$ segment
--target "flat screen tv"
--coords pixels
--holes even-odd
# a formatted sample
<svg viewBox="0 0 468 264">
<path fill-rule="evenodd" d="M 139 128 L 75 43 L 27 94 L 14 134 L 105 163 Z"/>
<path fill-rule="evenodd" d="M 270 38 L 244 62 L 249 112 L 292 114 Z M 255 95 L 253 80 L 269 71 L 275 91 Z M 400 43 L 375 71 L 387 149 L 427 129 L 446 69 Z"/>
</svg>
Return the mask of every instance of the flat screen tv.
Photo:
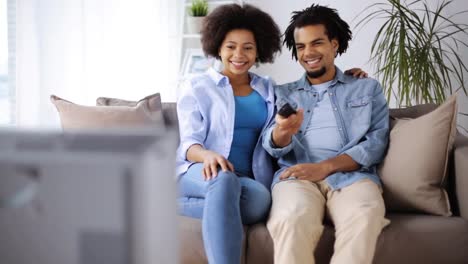
<svg viewBox="0 0 468 264">
<path fill-rule="evenodd" d="M 44 131 L 27 131 L 9 130 L 0 132 L 0 263 L 17 264 L 126 264 L 177 263 L 177 241 L 175 159 L 177 136 L 175 131 L 84 131 L 68 133 Z"/>
</svg>

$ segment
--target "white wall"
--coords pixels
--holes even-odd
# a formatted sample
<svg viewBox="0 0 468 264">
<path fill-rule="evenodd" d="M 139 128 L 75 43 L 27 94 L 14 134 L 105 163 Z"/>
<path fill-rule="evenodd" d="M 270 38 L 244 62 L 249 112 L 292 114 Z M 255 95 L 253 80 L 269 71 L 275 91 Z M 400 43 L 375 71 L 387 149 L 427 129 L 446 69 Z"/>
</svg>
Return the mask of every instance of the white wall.
<svg viewBox="0 0 468 264">
<path fill-rule="evenodd" d="M 340 0 L 318 0 L 314 1 L 294 0 L 283 1 L 279 0 L 249 0 L 248 2 L 258 7 L 271 14 L 280 27 L 280 29 L 283 33 L 289 23 L 291 12 L 304 9 L 313 3 L 324 5 L 337 9 L 339 14 L 350 26 L 353 33 L 353 38 L 347 52 L 336 59 L 336 65 L 343 70 L 354 67 L 359 67 L 369 72 L 371 76 L 375 76 L 371 65 L 369 62 L 371 45 L 374 37 L 380 25 L 379 23 L 369 24 L 365 27 L 365 30 L 357 31 L 356 26 L 357 21 L 356 16 L 368 5 L 379 2 L 378 0 L 362 0 L 358 1 Z M 290 51 L 283 47 L 282 53 L 276 60 L 274 64 L 264 65 L 255 70 L 258 74 L 271 76 L 279 84 L 296 80 L 303 74 L 303 70 L 297 62 L 292 59 Z M 460 0 L 455 0 L 448 10 L 452 13 L 462 10 L 468 10 L 468 1 Z M 468 112 L 468 98 L 463 93 L 459 97 L 459 109 L 463 112 Z M 468 117 L 459 116 L 459 123 L 468 129 Z M 460 53 L 463 57 L 465 63 L 468 64 L 468 48 L 463 48 Z M 458 22 L 468 23 L 468 16 L 464 15 L 459 17 L 463 20 Z M 439 0 L 427 0 L 432 4 L 436 4 Z"/>
<path fill-rule="evenodd" d="M 173 59 L 175 38 L 170 36 L 176 32 L 176 2 L 172 0 L 98 0 L 22 0 L 17 2 L 17 24 L 16 91 L 17 127 L 46 127 L 59 128 L 60 124 L 57 111 L 48 98 L 51 93 L 76 103 L 86 105 L 94 105 L 96 98 L 101 96 L 120 98 L 130 100 L 138 100 L 152 93 L 161 92 L 164 100 L 175 101 L 176 95 L 175 83 L 169 83 L 177 78 L 177 63 Z"/>
<path fill-rule="evenodd" d="M 448 6 L 450 7 L 449 11 L 453 14 L 462 10 L 468 10 L 468 1 L 462 0 L 455 0 L 452 6 Z M 461 92 L 458 96 L 459 111 L 464 113 L 468 113 L 468 96 Z M 458 115 L 458 124 L 464 128 L 468 129 L 468 116 Z M 468 64 L 468 48 L 464 47 L 459 54 L 462 58 L 465 65 Z M 466 13 L 456 21 L 460 23 L 468 24 L 468 17 Z M 468 42 L 468 36 L 466 36 L 462 39 L 466 42 Z M 468 86 L 468 81 L 464 83 Z"/>
</svg>

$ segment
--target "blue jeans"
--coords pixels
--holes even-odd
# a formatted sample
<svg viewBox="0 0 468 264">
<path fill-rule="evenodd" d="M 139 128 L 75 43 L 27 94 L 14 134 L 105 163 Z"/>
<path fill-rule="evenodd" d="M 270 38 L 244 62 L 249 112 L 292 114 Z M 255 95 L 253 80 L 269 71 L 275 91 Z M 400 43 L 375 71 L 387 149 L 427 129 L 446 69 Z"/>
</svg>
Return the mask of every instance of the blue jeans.
<svg viewBox="0 0 468 264">
<path fill-rule="evenodd" d="M 269 190 L 259 182 L 247 177 L 241 177 L 232 172 L 227 172 L 219 171 L 218 176 L 208 181 L 203 180 L 202 172 L 203 164 L 197 163 L 192 165 L 184 175 L 179 179 L 179 187 L 181 196 L 179 199 L 180 214 L 191 217 L 202 219 L 202 231 L 205 250 L 209 263 L 214 263 L 218 264 L 227 263 L 233 263 L 237 264 L 241 262 L 241 252 L 243 232 L 243 224 L 250 225 L 261 221 L 265 219 L 269 211 L 271 203 L 271 196 Z"/>
</svg>

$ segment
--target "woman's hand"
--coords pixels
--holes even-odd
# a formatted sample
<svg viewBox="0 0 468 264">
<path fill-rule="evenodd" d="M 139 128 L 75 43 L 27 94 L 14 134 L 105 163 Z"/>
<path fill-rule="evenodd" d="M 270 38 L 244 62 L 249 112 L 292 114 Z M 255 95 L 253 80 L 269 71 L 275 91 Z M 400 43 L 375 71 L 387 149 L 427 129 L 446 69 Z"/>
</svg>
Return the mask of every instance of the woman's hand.
<svg viewBox="0 0 468 264">
<path fill-rule="evenodd" d="M 205 149 L 204 147 L 199 144 L 195 144 L 190 146 L 186 153 L 187 160 L 199 163 L 203 163 L 203 167 L 202 174 L 204 180 L 209 180 L 217 176 L 218 166 L 224 171 L 234 171 L 234 166 L 223 156 L 213 151 Z"/>
<path fill-rule="evenodd" d="M 368 76 L 368 74 L 366 72 L 359 68 L 353 68 L 345 71 L 344 74 L 348 75 L 352 75 L 353 77 L 360 78 L 367 78 Z"/>
<path fill-rule="evenodd" d="M 203 167 L 202 174 L 205 180 L 210 180 L 216 177 L 217 177 L 218 167 L 219 165 L 223 171 L 234 171 L 234 167 L 232 163 L 224 157 L 221 155 L 215 152 L 208 150 L 204 150 L 203 157 Z"/>
</svg>

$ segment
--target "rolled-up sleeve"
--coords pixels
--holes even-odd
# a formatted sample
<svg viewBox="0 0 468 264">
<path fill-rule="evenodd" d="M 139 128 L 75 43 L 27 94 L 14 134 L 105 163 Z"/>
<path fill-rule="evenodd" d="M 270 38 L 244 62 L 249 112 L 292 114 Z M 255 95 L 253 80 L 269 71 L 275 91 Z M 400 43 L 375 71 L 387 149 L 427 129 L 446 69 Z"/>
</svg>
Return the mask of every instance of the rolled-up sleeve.
<svg viewBox="0 0 468 264">
<path fill-rule="evenodd" d="M 195 144 L 199 144 L 204 147 L 204 142 L 207 135 L 207 127 L 200 109 L 200 106 L 189 79 L 182 84 L 182 91 L 177 103 L 177 112 L 179 124 L 180 144 L 178 151 L 178 154 L 182 160 L 186 160 L 186 154 L 188 149 Z"/>
<path fill-rule="evenodd" d="M 281 158 L 292 150 L 294 146 L 294 140 L 291 141 L 291 143 L 284 147 L 280 148 L 276 147 L 273 142 L 272 137 L 272 133 L 275 126 L 275 122 L 273 121 L 271 125 L 270 125 L 268 129 L 266 129 L 263 135 L 263 140 L 262 144 L 264 148 L 272 157 L 277 158 Z"/>
<path fill-rule="evenodd" d="M 376 85 L 372 101 L 372 106 L 371 125 L 367 133 L 360 143 L 345 151 L 344 153 L 350 156 L 355 161 L 361 165 L 363 170 L 365 170 L 370 167 L 379 163 L 383 160 L 388 145 L 389 129 L 389 112 L 386 100 L 381 87 L 377 82 Z"/>
</svg>

